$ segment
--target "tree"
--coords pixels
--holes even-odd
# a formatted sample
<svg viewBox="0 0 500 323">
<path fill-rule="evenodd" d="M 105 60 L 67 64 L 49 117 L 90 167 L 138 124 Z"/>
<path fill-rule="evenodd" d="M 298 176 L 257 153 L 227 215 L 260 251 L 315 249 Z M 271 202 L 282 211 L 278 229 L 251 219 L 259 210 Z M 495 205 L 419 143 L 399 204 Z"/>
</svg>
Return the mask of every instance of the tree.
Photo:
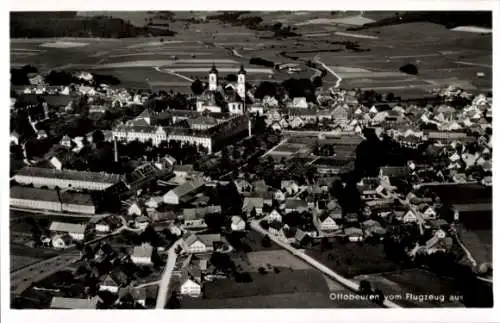
<svg viewBox="0 0 500 323">
<path fill-rule="evenodd" d="M 312 84 L 315 87 L 321 87 L 322 85 L 322 78 L 319 76 L 317 76 L 313 79 Z"/>
<path fill-rule="evenodd" d="M 385 295 L 383 293 L 380 289 L 376 288 L 374 291 L 374 294 L 376 303 L 382 305 L 385 299 Z"/>
<path fill-rule="evenodd" d="M 331 246 L 331 245 L 327 237 L 323 237 L 321 240 L 321 251 L 329 250 Z"/>
<path fill-rule="evenodd" d="M 262 81 L 257 87 L 254 96 L 257 98 L 261 99 L 265 97 L 266 96 L 275 97 L 277 94 L 277 85 L 274 83 L 266 81 Z"/>
<path fill-rule="evenodd" d="M 390 92 L 389 92 L 386 97 L 386 101 L 387 101 L 391 102 L 395 100 L 395 96 L 394 93 Z"/>
<path fill-rule="evenodd" d="M 361 280 L 359 284 L 359 290 L 360 294 L 366 295 L 371 293 L 372 291 L 371 283 L 369 281 L 365 280 Z"/>
<path fill-rule="evenodd" d="M 229 82 L 236 82 L 237 80 L 237 76 L 234 74 L 228 74 L 226 77 L 226 81 Z"/>
<path fill-rule="evenodd" d="M 193 94 L 197 95 L 201 95 L 202 94 L 204 90 L 204 86 L 202 82 L 198 79 L 196 79 L 191 85 L 191 89 L 193 93 Z"/>
<path fill-rule="evenodd" d="M 271 247 L 271 240 L 267 234 L 262 240 L 261 242 L 263 247 L 267 248 Z"/>
<path fill-rule="evenodd" d="M 418 71 L 417 67 L 413 64 L 407 64 L 402 66 L 401 65 L 400 70 L 401 72 L 412 75 L 418 75 Z"/>
<path fill-rule="evenodd" d="M 104 142 L 105 138 L 105 137 L 102 131 L 98 129 L 92 133 L 92 139 L 94 144 L 98 145 L 103 142 Z"/>
<path fill-rule="evenodd" d="M 169 309 L 180 309 L 181 305 L 178 293 L 177 291 L 173 291 L 170 297 L 167 302 L 167 306 L 165 306 Z"/>
</svg>

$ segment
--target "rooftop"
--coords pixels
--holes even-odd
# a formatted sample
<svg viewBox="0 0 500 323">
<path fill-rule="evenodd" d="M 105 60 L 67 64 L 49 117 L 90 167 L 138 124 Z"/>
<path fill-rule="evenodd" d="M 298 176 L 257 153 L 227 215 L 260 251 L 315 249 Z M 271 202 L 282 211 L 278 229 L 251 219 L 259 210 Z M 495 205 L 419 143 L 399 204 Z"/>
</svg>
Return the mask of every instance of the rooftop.
<svg viewBox="0 0 500 323">
<path fill-rule="evenodd" d="M 56 221 L 52 222 L 49 229 L 50 231 L 63 232 L 80 233 L 84 233 L 86 228 L 86 226 L 82 224 L 78 224 L 62 222 L 61 222 Z"/>
<path fill-rule="evenodd" d="M 99 298 L 97 297 L 87 299 L 71 298 L 59 297 L 53 297 L 51 301 L 50 308 L 57 309 L 96 309 Z"/>
<path fill-rule="evenodd" d="M 111 183 L 113 184 L 118 182 L 121 180 L 121 176 L 116 174 L 112 174 L 101 172 L 93 172 L 70 170 L 59 170 L 46 168 L 30 167 L 24 167 L 16 173 L 16 176 L 42 177 L 47 178 L 55 178 L 65 180 L 75 180 L 92 182 L 105 183 Z"/>
</svg>

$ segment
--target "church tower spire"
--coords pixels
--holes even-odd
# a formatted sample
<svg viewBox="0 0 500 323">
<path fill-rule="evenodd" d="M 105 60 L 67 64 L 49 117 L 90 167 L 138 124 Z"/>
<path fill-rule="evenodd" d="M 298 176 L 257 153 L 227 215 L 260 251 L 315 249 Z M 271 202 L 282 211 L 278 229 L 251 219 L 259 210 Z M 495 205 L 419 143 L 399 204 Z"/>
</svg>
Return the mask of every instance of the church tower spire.
<svg viewBox="0 0 500 323">
<path fill-rule="evenodd" d="M 246 92 L 246 72 L 244 69 L 243 65 L 242 64 L 238 73 L 237 92 L 240 97 L 244 100 L 245 100 Z"/>
<path fill-rule="evenodd" d="M 211 69 L 209 72 L 209 91 L 216 91 L 217 87 L 217 82 L 218 72 L 215 66 L 215 64 L 213 64 Z"/>
</svg>

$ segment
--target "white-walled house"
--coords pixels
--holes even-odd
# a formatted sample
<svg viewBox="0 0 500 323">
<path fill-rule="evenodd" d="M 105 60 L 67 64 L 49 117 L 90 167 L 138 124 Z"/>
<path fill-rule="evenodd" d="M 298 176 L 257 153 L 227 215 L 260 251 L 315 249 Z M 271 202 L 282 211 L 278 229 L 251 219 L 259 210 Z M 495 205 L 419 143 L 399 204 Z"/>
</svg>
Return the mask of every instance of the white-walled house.
<svg viewBox="0 0 500 323">
<path fill-rule="evenodd" d="M 413 211 L 409 210 L 404 214 L 402 220 L 404 223 L 417 222 L 417 217 L 415 213 Z"/>
<path fill-rule="evenodd" d="M 267 219 L 269 222 L 274 221 L 282 222 L 282 215 L 275 209 L 268 215 Z"/>
<path fill-rule="evenodd" d="M 99 291 L 108 291 L 112 293 L 117 293 L 119 289 L 119 285 L 109 274 L 107 275 L 106 275 L 102 282 L 99 285 Z"/>
<path fill-rule="evenodd" d="M 134 247 L 133 253 L 131 257 L 131 259 L 135 264 L 142 265 L 151 265 L 152 263 L 152 259 L 151 259 L 154 249 L 149 243 L 144 243 L 140 246 L 138 246 Z"/>
<path fill-rule="evenodd" d="M 55 221 L 51 223 L 49 230 L 53 233 L 64 233 L 69 234 L 69 235 L 73 240 L 82 241 L 84 238 L 86 226 L 82 224 L 78 224 L 59 222 Z"/>
<path fill-rule="evenodd" d="M 244 231 L 246 226 L 245 221 L 239 216 L 233 216 L 231 220 L 231 230 L 234 231 Z"/>
<path fill-rule="evenodd" d="M 181 290 L 181 295 L 185 295 L 193 297 L 199 297 L 201 294 L 201 284 L 198 283 L 192 279 L 188 278 L 181 284 L 180 292 Z"/>
<path fill-rule="evenodd" d="M 127 213 L 130 217 L 131 216 L 133 215 L 138 216 L 142 215 L 142 211 L 138 204 L 136 203 L 134 203 L 128 208 Z"/>
<path fill-rule="evenodd" d="M 201 234 L 197 235 L 195 234 L 191 234 L 183 239 L 183 246 L 185 250 L 189 253 L 193 254 L 200 253 L 208 253 L 213 252 L 215 248 L 213 244 L 221 242 L 221 238 L 220 234 Z"/>
<path fill-rule="evenodd" d="M 323 231 L 329 231 L 338 230 L 339 226 L 336 222 L 329 214 L 330 213 L 324 213 L 320 215 L 319 214 L 318 220 L 320 228 L 319 229 Z"/>
</svg>

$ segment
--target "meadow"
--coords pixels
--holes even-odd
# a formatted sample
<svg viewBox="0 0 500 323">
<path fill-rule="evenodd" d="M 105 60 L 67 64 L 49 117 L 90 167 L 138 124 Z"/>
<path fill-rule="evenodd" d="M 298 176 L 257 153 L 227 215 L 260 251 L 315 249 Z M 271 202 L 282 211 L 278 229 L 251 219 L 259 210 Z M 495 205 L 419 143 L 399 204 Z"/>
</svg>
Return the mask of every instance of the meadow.
<svg viewBox="0 0 500 323">
<path fill-rule="evenodd" d="M 104 70 L 120 78 L 125 86 L 178 87 L 186 89 L 188 79 L 205 79 L 213 62 L 218 66 L 222 76 L 236 72 L 241 63 L 247 68 L 249 82 L 268 80 L 282 81 L 289 78 L 312 77 L 317 71 L 306 66 L 306 61 L 317 57 L 342 77 L 341 86 L 348 88 L 374 89 L 381 92 L 392 92 L 401 96 L 421 96 L 434 87 L 454 84 L 472 90 L 491 91 L 492 75 L 492 33 L 465 32 L 460 29 L 450 30 L 443 26 L 427 22 L 415 22 L 389 26 L 365 28 L 361 31 L 353 31 L 350 27 L 389 17 L 395 13 L 388 12 L 251 12 L 242 16 L 260 16 L 263 20 L 261 24 L 273 24 L 279 22 L 285 25 L 290 25 L 299 36 L 284 38 L 269 37 L 269 32 L 249 29 L 243 26 L 212 20 L 196 23 L 186 21 L 195 13 L 179 12 L 175 21 L 168 21 L 169 28 L 177 33 L 169 37 L 145 37 L 114 39 L 84 38 L 52 39 L 11 39 L 11 66 L 35 65 L 41 72 L 53 69 L 95 69 Z M 278 64 L 297 63 L 302 70 L 298 72 L 278 71 L 249 64 L 250 58 L 261 58 Z M 152 16 L 117 12 L 116 17 L 130 20 L 133 25 L 139 26 Z M 398 70 L 405 64 L 414 64 L 418 69 L 418 75 L 405 75 Z M 323 79 L 325 87 L 336 85 L 337 78 L 330 73 Z M 357 44 L 357 48 L 346 49 L 338 43 L 347 41 Z M 167 68 L 186 78 L 155 70 Z M 198 13 L 199 18 L 209 17 L 211 13 Z"/>
</svg>

